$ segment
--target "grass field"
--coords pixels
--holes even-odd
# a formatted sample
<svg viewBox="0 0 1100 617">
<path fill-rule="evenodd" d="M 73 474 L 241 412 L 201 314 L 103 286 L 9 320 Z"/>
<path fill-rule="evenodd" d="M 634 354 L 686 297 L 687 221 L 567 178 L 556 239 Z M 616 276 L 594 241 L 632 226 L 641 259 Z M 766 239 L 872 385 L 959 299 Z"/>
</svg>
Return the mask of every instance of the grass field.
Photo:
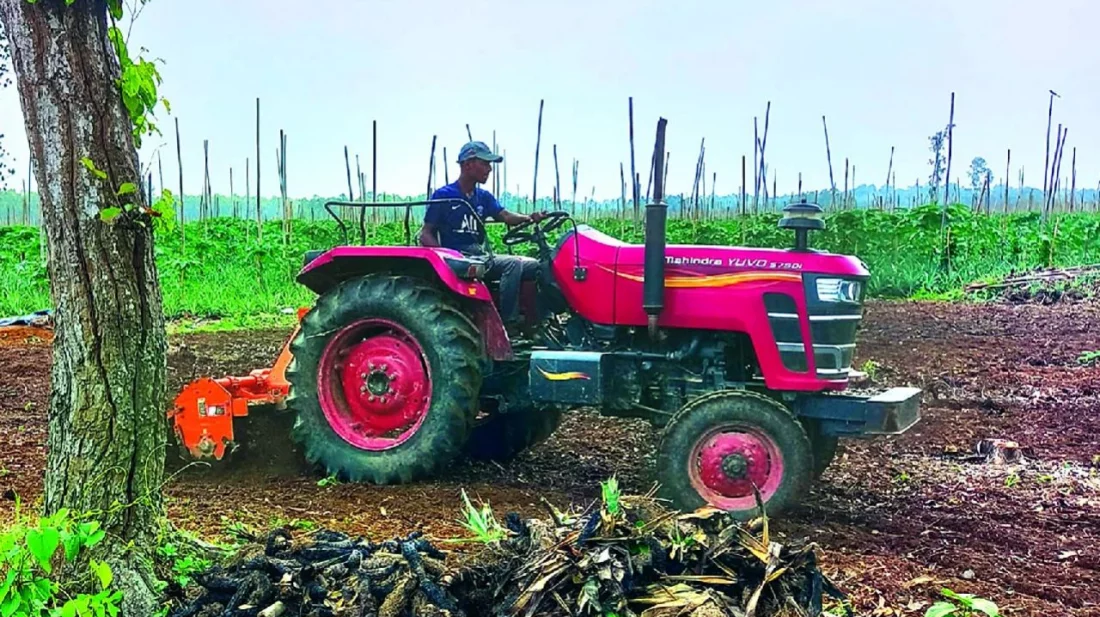
<svg viewBox="0 0 1100 617">
<path fill-rule="evenodd" d="M 1044 223 L 1037 212 L 987 216 L 960 204 L 950 207 L 947 233 L 941 232 L 941 209 L 936 204 L 898 211 L 856 210 L 832 212 L 827 215 L 828 229 L 811 237 L 813 247 L 860 257 L 873 272 L 869 293 L 878 298 L 958 298 L 965 283 L 1038 267 L 1081 265 L 1095 260 L 1100 251 L 1100 213 L 1057 214 Z M 256 222 L 230 218 L 187 223 L 185 244 L 178 230 L 159 234 L 157 242 L 158 267 L 163 288 L 166 314 L 172 319 L 211 318 L 247 321 L 312 302 L 311 293 L 293 281 L 306 250 L 332 247 L 341 241 L 334 221 L 295 221 L 288 242 L 284 242 L 281 221 L 266 222 L 262 239 L 257 241 Z M 30 227 L 0 227 L 0 316 L 23 314 L 50 307 L 48 276 L 40 255 L 38 230 Z M 700 221 L 672 218 L 667 225 L 669 243 L 789 247 L 792 233 L 777 228 L 778 212 L 740 218 Z M 629 221 L 607 218 L 589 221 L 592 226 L 629 242 L 642 242 L 642 229 Z M 405 242 L 401 223 L 386 223 L 368 229 L 368 243 L 392 245 Z M 491 236 L 499 239 L 504 227 L 491 224 Z M 948 249 L 948 266 L 943 265 L 943 246 Z"/>
</svg>

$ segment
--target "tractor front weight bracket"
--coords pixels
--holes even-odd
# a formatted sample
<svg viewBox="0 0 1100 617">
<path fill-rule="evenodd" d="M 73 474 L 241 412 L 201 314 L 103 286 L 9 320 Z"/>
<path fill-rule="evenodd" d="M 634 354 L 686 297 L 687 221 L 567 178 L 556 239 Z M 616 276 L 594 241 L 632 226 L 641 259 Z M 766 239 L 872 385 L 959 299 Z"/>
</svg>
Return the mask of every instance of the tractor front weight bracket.
<svg viewBox="0 0 1100 617">
<path fill-rule="evenodd" d="M 912 387 L 894 387 L 872 396 L 862 396 L 850 394 L 825 394 L 802 397 L 797 404 L 797 412 L 800 416 L 819 420 L 824 434 L 841 437 L 856 437 L 878 435 L 895 435 L 903 433 L 918 422 L 921 416 L 921 389 Z"/>
</svg>

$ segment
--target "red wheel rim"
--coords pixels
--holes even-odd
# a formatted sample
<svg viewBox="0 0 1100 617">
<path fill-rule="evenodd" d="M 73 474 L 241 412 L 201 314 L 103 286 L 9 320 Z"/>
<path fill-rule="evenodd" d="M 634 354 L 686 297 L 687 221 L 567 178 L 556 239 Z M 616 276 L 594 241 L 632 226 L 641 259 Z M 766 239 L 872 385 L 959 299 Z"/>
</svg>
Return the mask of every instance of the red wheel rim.
<svg viewBox="0 0 1100 617">
<path fill-rule="evenodd" d="M 379 451 L 395 447 L 405 442 L 419 429 L 430 408 L 432 383 L 428 361 L 420 345 L 407 329 L 389 320 L 373 318 L 358 321 L 347 326 L 335 335 L 326 347 L 320 362 L 318 377 L 320 403 L 328 423 L 339 436 L 350 444 L 364 450 Z"/>
<path fill-rule="evenodd" d="M 689 476 L 693 487 L 710 506 L 725 510 L 750 510 L 756 507 L 753 484 L 758 488 L 765 502 L 773 496 L 783 480 L 784 463 L 780 448 L 769 435 L 755 426 L 736 423 L 716 426 L 698 439 L 689 456 Z"/>
</svg>

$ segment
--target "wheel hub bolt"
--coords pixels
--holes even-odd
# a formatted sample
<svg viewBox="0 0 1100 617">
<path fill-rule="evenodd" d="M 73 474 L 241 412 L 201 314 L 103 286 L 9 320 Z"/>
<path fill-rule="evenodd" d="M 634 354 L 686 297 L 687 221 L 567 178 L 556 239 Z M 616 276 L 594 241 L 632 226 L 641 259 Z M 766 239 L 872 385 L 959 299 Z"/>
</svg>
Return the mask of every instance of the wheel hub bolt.
<svg viewBox="0 0 1100 617">
<path fill-rule="evenodd" d="M 723 458 L 721 466 L 724 474 L 729 478 L 738 479 L 742 478 L 746 475 L 748 468 L 748 462 L 744 456 L 740 454 L 732 454 Z"/>
</svg>

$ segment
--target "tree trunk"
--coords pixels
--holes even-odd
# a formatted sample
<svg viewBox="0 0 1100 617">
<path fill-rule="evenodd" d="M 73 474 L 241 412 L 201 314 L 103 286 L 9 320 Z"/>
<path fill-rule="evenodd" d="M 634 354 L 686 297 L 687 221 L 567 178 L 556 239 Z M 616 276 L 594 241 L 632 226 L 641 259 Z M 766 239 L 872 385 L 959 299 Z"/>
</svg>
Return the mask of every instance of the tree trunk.
<svg viewBox="0 0 1100 617">
<path fill-rule="evenodd" d="M 154 614 L 155 608 L 150 559 L 164 512 L 162 497 L 167 429 L 164 405 L 166 342 L 162 302 L 154 260 L 153 233 L 148 217 L 125 214 L 108 223 L 98 219 L 101 208 L 119 205 L 115 190 L 124 183 L 141 184 L 131 122 L 116 84 L 121 69 L 108 37 L 106 0 L 82 0 L 65 7 L 65 0 L 0 0 L 0 16 L 11 44 L 12 58 L 38 187 L 49 254 L 50 293 L 56 315 L 48 425 L 45 509 L 48 514 L 66 507 L 76 514 L 90 513 L 103 524 L 108 536 L 95 555 L 111 564 L 117 586 L 125 592 L 123 615 Z M 103 181 L 80 163 L 85 156 L 108 175 Z M 146 206 L 140 190 L 123 197 L 136 205 Z"/>
</svg>

